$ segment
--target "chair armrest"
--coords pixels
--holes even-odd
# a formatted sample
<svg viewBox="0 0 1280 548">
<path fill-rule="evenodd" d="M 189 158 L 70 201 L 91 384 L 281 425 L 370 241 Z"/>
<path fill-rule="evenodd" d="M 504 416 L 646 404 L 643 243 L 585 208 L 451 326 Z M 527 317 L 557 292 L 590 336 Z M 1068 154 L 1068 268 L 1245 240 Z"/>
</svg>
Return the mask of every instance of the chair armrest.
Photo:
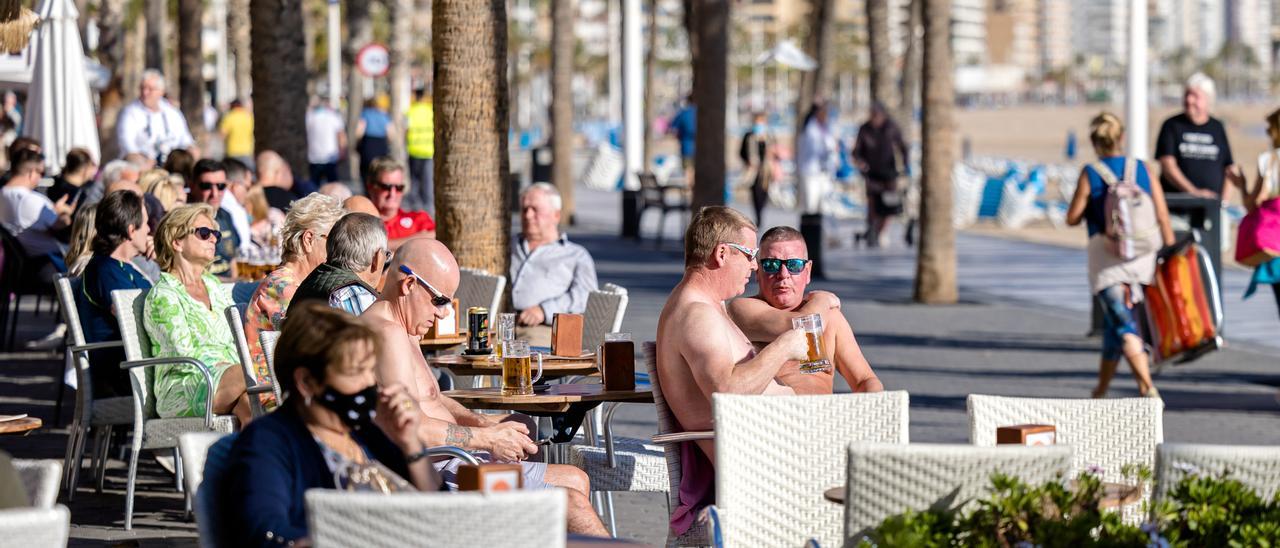
<svg viewBox="0 0 1280 548">
<path fill-rule="evenodd" d="M 105 342 L 88 343 L 80 345 L 70 345 L 66 348 L 72 352 L 76 353 L 108 348 L 121 347 L 123 346 L 123 341 L 103 341 Z"/>
<path fill-rule="evenodd" d="M 246 389 L 246 393 L 250 395 L 255 395 L 269 393 L 273 393 L 274 389 L 273 385 L 270 383 L 262 383 Z"/>
<path fill-rule="evenodd" d="M 208 397 L 205 398 L 205 418 L 206 428 L 212 430 L 213 408 L 213 396 L 216 390 L 211 373 L 208 368 L 202 361 L 188 357 L 164 357 L 162 358 L 151 358 L 121 362 L 120 368 L 126 370 L 141 367 L 150 367 L 162 365 L 186 365 L 195 367 L 202 375 L 206 384 Z M 137 398 L 136 392 L 133 397 Z"/>
<path fill-rule="evenodd" d="M 471 465 L 481 464 L 476 457 L 462 448 L 454 446 L 435 446 L 427 449 L 427 456 L 448 456 L 460 459 Z"/>
<path fill-rule="evenodd" d="M 652 437 L 652 441 L 659 444 L 674 443 L 689 441 L 710 440 L 716 439 L 714 431 L 693 431 L 691 432 L 684 432 L 659 434 Z"/>
</svg>

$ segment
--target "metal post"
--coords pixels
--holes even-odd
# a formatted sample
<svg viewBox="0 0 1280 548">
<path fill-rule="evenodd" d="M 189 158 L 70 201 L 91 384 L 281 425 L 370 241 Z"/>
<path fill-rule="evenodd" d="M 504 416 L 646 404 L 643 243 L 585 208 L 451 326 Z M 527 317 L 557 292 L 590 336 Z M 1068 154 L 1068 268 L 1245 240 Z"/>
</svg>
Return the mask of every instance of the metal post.
<svg viewBox="0 0 1280 548">
<path fill-rule="evenodd" d="M 328 54 L 328 96 L 330 108 L 339 109 L 342 89 L 341 78 L 341 34 L 340 5 L 338 0 L 328 0 L 328 25 L 327 32 Z"/>
<path fill-rule="evenodd" d="M 231 73 L 227 45 L 227 0 L 213 0 L 210 5 L 215 25 L 215 32 L 218 42 L 215 51 L 215 104 L 219 107 L 225 107 L 236 97 L 235 80 Z"/>
<path fill-rule="evenodd" d="M 641 29 L 644 24 L 640 0 L 622 0 L 622 38 L 623 60 L 621 64 L 623 85 L 623 138 L 625 162 L 624 183 L 626 189 L 639 190 L 639 182 L 636 176 L 639 171 L 646 169 L 643 163 L 643 112 L 644 77 L 643 72 L 643 44 L 641 38 Z"/>
<path fill-rule="evenodd" d="M 621 7 L 617 1 L 609 1 L 608 6 L 608 32 L 609 108 L 607 119 L 612 123 L 620 121 L 623 115 L 622 98 L 623 94 L 622 81 L 623 76 L 621 55 L 622 51 L 620 36 L 622 29 Z"/>
<path fill-rule="evenodd" d="M 1146 158 L 1148 154 L 1148 25 L 1147 0 L 1129 0 L 1129 29 L 1128 54 L 1129 58 L 1127 74 L 1126 109 L 1128 144 L 1128 155 L 1139 158 Z"/>
</svg>

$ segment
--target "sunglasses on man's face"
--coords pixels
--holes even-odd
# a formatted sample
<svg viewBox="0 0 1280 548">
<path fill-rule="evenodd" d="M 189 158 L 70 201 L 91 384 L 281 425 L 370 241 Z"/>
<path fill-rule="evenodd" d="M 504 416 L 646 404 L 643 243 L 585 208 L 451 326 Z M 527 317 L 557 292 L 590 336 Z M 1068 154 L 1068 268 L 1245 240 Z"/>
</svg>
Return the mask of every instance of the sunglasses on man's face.
<svg viewBox="0 0 1280 548">
<path fill-rule="evenodd" d="M 778 274 L 784 266 L 791 274 L 797 275 L 802 273 L 810 261 L 809 259 L 792 258 L 788 259 L 772 258 L 759 259 L 760 268 L 767 274 Z"/>
<path fill-rule="evenodd" d="M 406 188 L 404 184 L 391 184 L 379 182 L 374 182 L 373 185 L 374 187 L 383 191 L 392 192 L 392 191 L 402 193 L 404 192 Z"/>
<path fill-rule="evenodd" d="M 193 230 L 193 233 L 200 239 L 206 241 L 212 240 L 216 245 L 221 239 L 221 233 L 219 230 L 207 227 L 198 227 Z"/>
<path fill-rule="evenodd" d="M 227 183 L 218 183 L 200 182 L 199 185 L 202 190 L 207 191 L 211 190 L 215 188 L 219 191 L 225 191 L 228 185 Z"/>
<path fill-rule="evenodd" d="M 420 284 L 426 288 L 431 297 L 431 305 L 439 307 L 451 306 L 453 300 L 443 295 L 440 291 L 435 288 L 423 278 L 415 273 L 408 266 L 402 265 L 398 268 L 401 272 L 414 278 Z"/>
</svg>

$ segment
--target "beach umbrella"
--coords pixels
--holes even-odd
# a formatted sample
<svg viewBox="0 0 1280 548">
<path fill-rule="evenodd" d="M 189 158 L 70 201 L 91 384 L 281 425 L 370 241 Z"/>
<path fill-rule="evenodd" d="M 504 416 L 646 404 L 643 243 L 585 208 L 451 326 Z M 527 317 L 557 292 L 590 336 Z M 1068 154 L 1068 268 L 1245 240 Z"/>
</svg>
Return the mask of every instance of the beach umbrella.
<svg viewBox="0 0 1280 548">
<path fill-rule="evenodd" d="M 805 53 L 791 40 L 787 39 L 780 42 L 773 48 L 761 54 L 755 61 L 755 65 L 764 65 L 775 63 L 785 67 L 808 72 L 816 69 L 817 65 L 816 61 Z"/>
<path fill-rule="evenodd" d="M 33 40 L 34 58 L 32 76 L 24 116 L 23 135 L 40 140 L 51 174 L 59 172 L 68 151 L 77 147 L 86 148 L 96 161 L 101 162 L 96 120 L 85 70 L 83 48 L 77 25 L 78 12 L 72 0 L 43 0 L 38 10 L 41 24 Z"/>
</svg>

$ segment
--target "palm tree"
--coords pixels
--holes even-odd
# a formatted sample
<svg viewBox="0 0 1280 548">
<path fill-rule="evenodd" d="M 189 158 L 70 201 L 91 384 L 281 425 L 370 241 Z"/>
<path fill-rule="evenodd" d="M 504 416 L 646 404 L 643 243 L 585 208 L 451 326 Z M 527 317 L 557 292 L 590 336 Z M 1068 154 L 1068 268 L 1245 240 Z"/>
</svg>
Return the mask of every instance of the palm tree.
<svg viewBox="0 0 1280 548">
<path fill-rule="evenodd" d="M 869 74 L 871 98 L 891 109 L 895 106 L 897 102 L 891 102 L 894 79 L 891 75 L 891 62 L 889 32 L 889 11 L 888 0 L 866 0 L 865 5 L 867 24 L 868 46 L 870 66 Z"/>
<path fill-rule="evenodd" d="M 395 130 L 388 133 L 391 155 L 401 162 L 406 161 L 407 152 L 403 142 L 404 117 L 410 101 L 413 26 L 414 0 L 392 0 L 387 2 L 389 11 L 388 15 L 391 23 L 390 36 L 390 91 L 391 107 L 389 111 Z"/>
<path fill-rule="evenodd" d="M 575 46 L 574 23 L 576 2 L 572 0 L 551 0 L 552 35 L 551 40 L 551 82 L 552 100 L 551 109 L 552 182 L 562 194 L 562 221 L 571 225 L 574 211 L 573 176 L 572 164 L 573 156 L 573 79 Z"/>
<path fill-rule="evenodd" d="M 802 74 L 801 92 L 798 96 L 797 112 L 806 112 L 811 104 L 819 100 L 829 98 L 832 87 L 831 82 L 834 73 L 831 54 L 832 34 L 835 17 L 835 0 L 811 0 L 812 7 L 807 49 L 816 62 L 816 70 Z"/>
<path fill-rule="evenodd" d="M 955 102 L 950 41 L 950 22 L 951 0 L 924 0 L 922 14 L 924 25 L 923 64 L 923 94 L 922 141 L 923 165 L 921 217 L 921 230 L 914 295 L 916 301 L 928 304 L 949 304 L 957 301 L 955 235 L 952 219 L 952 193 L 951 170 L 955 155 L 953 110 Z"/>
<path fill-rule="evenodd" d="M 654 116 L 654 106 L 656 102 L 656 85 L 654 80 L 656 76 L 658 28 L 657 23 L 658 0 L 649 0 L 648 5 L 648 34 L 646 35 L 647 43 L 645 54 L 644 95 L 642 120 L 646 121 L 643 125 L 644 161 L 642 169 L 647 170 L 653 163 L 655 155 L 655 139 L 651 122 Z"/>
<path fill-rule="evenodd" d="M 507 145 L 508 118 L 506 0 L 433 0 L 433 29 L 432 42 L 435 65 L 435 185 L 439 239 L 453 252 L 461 266 L 480 269 L 497 274 L 506 274 L 509 262 L 510 216 L 507 212 L 509 164 Z"/>
<path fill-rule="evenodd" d="M 305 114 L 307 107 L 307 94 L 302 92 L 302 84 L 307 81 L 308 74 L 304 59 L 305 39 L 303 35 L 303 0 L 251 0 L 252 84 L 255 107 L 255 145 L 258 150 L 274 150 L 286 159 L 295 174 L 307 173 Z"/>
<path fill-rule="evenodd" d="M 204 92 L 202 37 L 202 23 L 203 7 L 202 0 L 178 0 L 178 29 L 179 93 L 181 110 L 185 118 L 190 121 L 191 131 L 196 140 L 197 146 L 203 142 L 205 132 L 203 123 L 198 123 L 203 120 Z"/>
<path fill-rule="evenodd" d="M 145 64 L 147 68 L 153 68 L 164 71 L 167 67 L 166 58 L 167 44 L 166 40 L 168 23 L 168 3 L 164 0 L 144 0 L 144 5 L 146 25 L 146 31 Z M 166 74 L 166 78 L 172 78 L 171 74 Z"/>
<path fill-rule="evenodd" d="M 250 0 L 228 0 L 227 20 L 228 48 L 235 61 L 234 77 L 236 93 L 240 98 L 249 97 L 252 87 L 250 39 Z"/>
<path fill-rule="evenodd" d="M 115 127 L 119 112 L 123 106 L 126 93 L 124 82 L 124 65 L 126 34 L 124 26 L 125 0 L 101 0 L 97 15 L 98 41 L 97 56 L 98 62 L 111 72 L 111 78 L 107 88 L 102 91 L 100 101 L 100 132 L 102 147 L 101 154 L 103 158 L 113 158 L 118 156 Z"/>
<path fill-rule="evenodd" d="M 725 148 L 727 79 L 729 40 L 729 31 L 731 24 L 729 0 L 700 0 L 694 3 L 693 19 L 696 39 L 694 70 L 694 102 L 697 108 L 696 117 L 694 184 L 692 207 L 694 211 L 706 206 L 724 204 L 726 168 Z"/>
<path fill-rule="evenodd" d="M 914 114 L 919 101 L 919 85 L 921 66 L 921 51 L 918 31 L 921 24 L 922 12 L 922 0 L 910 0 L 909 15 L 906 27 L 906 47 L 903 58 L 903 68 L 899 85 L 900 100 L 896 116 L 897 122 L 907 140 L 912 138 L 914 126 Z"/>
<path fill-rule="evenodd" d="M 362 181 L 364 174 L 358 173 L 359 165 L 356 149 L 357 141 L 355 131 L 359 122 L 364 99 L 363 90 L 364 77 L 355 67 L 356 58 L 358 51 L 373 40 L 372 19 L 370 15 L 370 0 L 347 0 L 346 5 L 347 9 L 346 18 L 348 35 L 343 50 L 343 63 L 348 69 L 346 124 L 347 139 L 348 178 L 353 181 Z M 330 93 L 340 93 L 342 90 L 330 90 Z"/>
</svg>

